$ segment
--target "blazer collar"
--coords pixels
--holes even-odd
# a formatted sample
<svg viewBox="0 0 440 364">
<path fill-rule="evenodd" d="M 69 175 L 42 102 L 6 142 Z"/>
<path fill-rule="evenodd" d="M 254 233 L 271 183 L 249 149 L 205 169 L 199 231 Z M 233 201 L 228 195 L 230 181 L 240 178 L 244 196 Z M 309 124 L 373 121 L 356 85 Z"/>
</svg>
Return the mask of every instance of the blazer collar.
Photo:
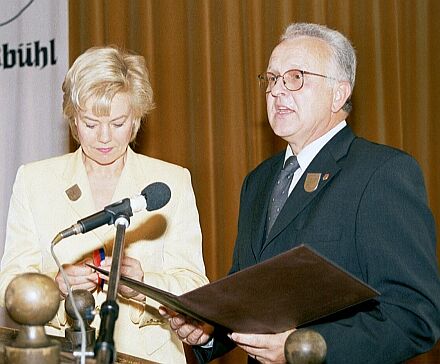
<svg viewBox="0 0 440 364">
<path fill-rule="evenodd" d="M 82 160 L 82 148 L 78 148 L 74 153 L 68 155 L 68 159 L 66 162 L 63 174 L 64 186 L 65 193 L 63 197 L 64 197 L 67 203 L 73 210 L 78 218 L 79 219 L 94 213 L 94 202 L 91 195 L 90 187 L 86 170 Z"/>
<path fill-rule="evenodd" d="M 293 221 L 320 192 L 325 186 L 331 182 L 339 172 L 342 167 L 339 162 L 348 152 L 350 146 L 355 137 L 350 127 L 346 126 L 327 143 L 315 157 L 293 190 L 280 213 L 263 245 L 262 252 L 274 239 L 278 235 Z M 310 184 L 316 189 L 312 190 L 308 186 L 315 177 L 317 181 Z"/>
</svg>

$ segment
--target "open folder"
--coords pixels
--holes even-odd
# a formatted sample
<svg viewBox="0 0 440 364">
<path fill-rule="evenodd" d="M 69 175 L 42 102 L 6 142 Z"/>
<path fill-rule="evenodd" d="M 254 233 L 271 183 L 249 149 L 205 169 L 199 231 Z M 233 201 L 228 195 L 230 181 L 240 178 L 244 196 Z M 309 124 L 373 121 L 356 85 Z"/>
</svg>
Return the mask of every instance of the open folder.
<svg viewBox="0 0 440 364">
<path fill-rule="evenodd" d="M 120 277 L 121 284 L 125 285 L 175 311 L 201 321 L 234 332 L 270 334 L 282 332 L 308 323 L 378 296 L 379 292 L 372 288 L 305 245 L 301 245 L 272 258 L 179 296 L 170 293 L 124 276 Z M 95 270 L 105 275 L 110 274 L 106 270 L 90 265 Z"/>
</svg>

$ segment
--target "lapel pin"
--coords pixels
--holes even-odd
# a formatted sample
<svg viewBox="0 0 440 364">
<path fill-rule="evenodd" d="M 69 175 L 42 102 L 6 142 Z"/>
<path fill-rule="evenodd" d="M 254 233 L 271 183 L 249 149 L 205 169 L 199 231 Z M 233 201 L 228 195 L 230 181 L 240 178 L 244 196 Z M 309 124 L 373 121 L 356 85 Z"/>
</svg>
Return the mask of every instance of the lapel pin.
<svg viewBox="0 0 440 364">
<path fill-rule="evenodd" d="M 309 193 L 315 191 L 317 188 L 318 187 L 321 176 L 321 173 L 308 173 L 305 180 L 304 185 L 304 190 Z"/>
<path fill-rule="evenodd" d="M 81 197 L 82 193 L 78 185 L 76 184 L 66 190 L 65 192 L 70 200 L 72 201 L 76 201 Z"/>
<path fill-rule="evenodd" d="M 322 181 L 326 181 L 329 177 L 330 176 L 329 173 L 325 173 L 322 179 L 324 180 Z"/>
</svg>

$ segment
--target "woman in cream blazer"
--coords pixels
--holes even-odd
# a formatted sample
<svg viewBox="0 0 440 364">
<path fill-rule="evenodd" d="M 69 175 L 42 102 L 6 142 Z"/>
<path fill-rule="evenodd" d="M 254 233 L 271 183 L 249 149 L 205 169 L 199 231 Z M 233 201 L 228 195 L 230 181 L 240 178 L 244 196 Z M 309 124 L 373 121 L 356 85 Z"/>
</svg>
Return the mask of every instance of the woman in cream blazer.
<svg viewBox="0 0 440 364">
<path fill-rule="evenodd" d="M 146 283 L 179 295 L 207 283 L 202 254 L 201 229 L 190 175 L 187 169 L 133 152 L 128 145 L 136 134 L 141 119 L 136 113 L 136 104 L 132 97 L 139 92 L 125 85 L 136 83 L 131 78 L 140 77 L 149 84 L 143 57 L 128 54 L 114 48 L 92 48 L 77 59 L 67 75 L 64 84 L 64 112 L 69 120 L 73 136 L 82 144 L 74 153 L 21 166 L 18 171 L 10 203 L 4 256 L 1 263 L 0 284 L 0 302 L 4 305 L 4 295 L 8 284 L 17 275 L 24 272 L 40 272 L 55 278 L 63 294 L 64 287 L 56 264 L 50 252 L 50 245 L 56 234 L 83 218 L 101 210 L 102 206 L 139 194 L 149 183 L 162 182 L 170 187 L 172 199 L 162 208 L 155 211 L 142 211 L 132 216 L 125 237 L 124 256 L 133 259 L 141 267 L 140 278 Z M 116 351 L 162 363 L 186 363 L 183 346 L 157 311 L 158 304 L 151 299 L 122 293 L 118 298 L 119 314 L 114 333 Z M 115 227 L 106 225 L 87 233 L 68 237 L 55 245 L 55 253 L 62 264 L 71 268 L 74 276 L 79 269 L 85 269 L 83 262 L 91 257 L 94 251 L 102 248 L 107 258 L 111 256 L 115 233 Z M 96 84 L 108 82 L 111 67 L 119 67 L 126 72 L 119 72 L 115 78 L 123 76 L 123 88 L 110 95 L 110 109 L 99 109 L 99 92 L 85 93 Z M 73 279 L 73 288 L 86 288 L 93 292 L 98 307 L 106 298 L 106 284 L 102 290 L 96 288 L 97 275 L 90 270 L 85 277 L 80 277 L 84 283 L 76 285 Z M 46 329 L 49 334 L 62 335 L 66 324 L 65 311 L 61 303 L 58 313 Z M 109 179 L 96 178 L 95 170 L 109 172 Z M 76 97 L 78 102 L 69 119 L 69 108 Z M 123 128 L 130 128 L 130 136 L 125 142 Z M 99 317 L 95 317 L 92 325 L 99 328 Z M 137 72 L 129 70 L 137 65 Z M 107 77 L 104 82 L 99 72 Z M 147 106 L 152 107 L 152 98 Z M 145 116 L 145 107 L 140 116 Z M 119 83 L 112 79 L 112 85 Z"/>
</svg>

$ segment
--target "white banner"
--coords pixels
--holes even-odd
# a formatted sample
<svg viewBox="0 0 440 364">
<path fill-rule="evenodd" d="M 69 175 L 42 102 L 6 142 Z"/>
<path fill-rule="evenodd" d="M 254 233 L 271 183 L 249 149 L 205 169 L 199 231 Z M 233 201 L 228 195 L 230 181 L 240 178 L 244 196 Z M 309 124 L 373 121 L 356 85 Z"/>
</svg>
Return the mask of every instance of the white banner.
<svg viewBox="0 0 440 364">
<path fill-rule="evenodd" d="M 46 158 L 67 152 L 69 145 L 68 125 L 62 119 L 62 82 L 68 67 L 68 0 L 0 0 L 0 166 L 1 170 L 0 185 L 0 257 L 3 252 L 6 220 L 12 186 L 18 166 L 25 163 Z"/>
</svg>

